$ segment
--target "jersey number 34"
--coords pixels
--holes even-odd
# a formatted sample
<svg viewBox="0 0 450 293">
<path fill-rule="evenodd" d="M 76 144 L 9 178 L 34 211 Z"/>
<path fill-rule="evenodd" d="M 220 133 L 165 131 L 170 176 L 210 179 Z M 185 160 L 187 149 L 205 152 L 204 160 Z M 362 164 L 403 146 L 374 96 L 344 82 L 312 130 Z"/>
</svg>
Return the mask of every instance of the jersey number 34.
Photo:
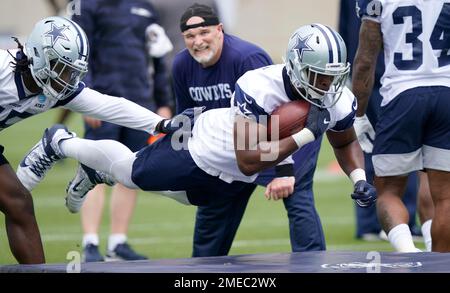
<svg viewBox="0 0 450 293">
<path fill-rule="evenodd" d="M 412 59 L 408 60 L 403 59 L 403 54 L 398 52 L 394 52 L 394 65 L 400 70 L 414 70 L 421 66 L 423 62 L 423 42 L 418 38 L 422 33 L 422 12 L 415 6 L 403 6 L 396 9 L 393 14 L 393 23 L 399 25 L 405 23 L 405 17 L 411 17 L 412 28 L 412 32 L 406 33 L 405 39 L 407 44 L 412 44 Z M 450 3 L 445 3 L 435 24 L 429 41 L 433 50 L 442 50 L 437 58 L 439 68 L 450 64 L 450 57 L 449 53 L 450 47 Z"/>
</svg>

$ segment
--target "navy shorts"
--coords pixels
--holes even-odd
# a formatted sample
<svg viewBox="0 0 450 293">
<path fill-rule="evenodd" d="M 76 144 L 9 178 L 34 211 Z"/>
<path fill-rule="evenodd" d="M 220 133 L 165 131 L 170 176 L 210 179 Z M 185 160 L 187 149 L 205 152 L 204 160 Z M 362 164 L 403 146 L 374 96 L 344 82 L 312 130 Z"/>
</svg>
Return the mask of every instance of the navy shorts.
<svg viewBox="0 0 450 293">
<path fill-rule="evenodd" d="M 401 93 L 387 105 L 381 108 L 380 117 L 375 129 L 376 133 L 372 159 L 376 176 L 391 176 L 402 175 L 425 168 L 446 171 L 450 171 L 450 87 L 433 86 L 431 87 L 419 87 L 407 90 Z"/>
<path fill-rule="evenodd" d="M 147 144 L 147 140 L 150 135 L 146 132 L 128 128 L 122 126 L 107 122 L 102 121 L 102 125 L 98 128 L 93 129 L 85 123 L 85 138 L 94 140 L 109 139 L 118 141 L 127 146 L 132 152 L 136 152 L 142 148 Z"/>
<path fill-rule="evenodd" d="M 137 156 L 133 164 L 132 173 L 132 181 L 143 190 L 150 191 L 163 191 L 167 190 L 178 191 L 186 191 L 189 202 L 193 205 L 202 206 L 210 204 L 212 202 L 216 203 L 228 200 L 230 196 L 233 196 L 240 193 L 249 184 L 243 182 L 235 181 L 231 183 L 227 183 L 217 177 L 209 175 L 196 165 L 187 149 L 183 150 L 174 150 L 171 145 L 171 135 L 167 135 L 138 152 Z"/>
</svg>

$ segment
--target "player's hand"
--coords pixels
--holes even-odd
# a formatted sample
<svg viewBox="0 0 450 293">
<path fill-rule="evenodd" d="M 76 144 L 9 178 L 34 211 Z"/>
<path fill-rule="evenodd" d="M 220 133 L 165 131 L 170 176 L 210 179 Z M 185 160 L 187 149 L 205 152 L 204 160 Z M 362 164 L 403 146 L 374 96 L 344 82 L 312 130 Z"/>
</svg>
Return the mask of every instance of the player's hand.
<svg viewBox="0 0 450 293">
<path fill-rule="evenodd" d="M 353 125 L 357 136 L 358 141 L 362 149 L 365 153 L 372 153 L 373 147 L 373 141 L 375 138 L 375 132 L 369 120 L 366 115 L 364 115 L 360 117 L 356 117 Z"/>
<path fill-rule="evenodd" d="M 158 123 L 155 129 L 158 133 L 171 134 L 175 132 L 180 130 L 184 133 L 186 133 L 190 136 L 195 119 L 201 114 L 205 107 L 197 107 L 191 108 L 185 110 L 181 113 L 175 116 L 171 119 L 164 119 Z"/>
<path fill-rule="evenodd" d="M 277 200 L 281 199 L 286 198 L 293 193 L 294 189 L 295 181 L 295 177 L 291 176 L 287 177 L 279 177 L 274 179 L 267 185 L 265 193 L 265 197 L 269 200 L 274 199 L 272 200 Z"/>
<path fill-rule="evenodd" d="M 320 108 L 312 104 L 311 104 L 306 123 L 305 128 L 309 129 L 313 134 L 315 139 L 316 139 L 324 133 L 328 128 L 330 121 L 330 114 L 328 110 L 326 109 Z"/>
<path fill-rule="evenodd" d="M 359 206 L 364 208 L 372 206 L 372 205 L 376 202 L 377 196 L 375 188 L 364 180 L 359 180 L 354 186 L 354 190 L 352 194 L 351 193 L 351 198 L 354 199 Z"/>
<path fill-rule="evenodd" d="M 92 128 L 95 129 L 101 126 L 102 125 L 102 121 L 88 116 L 83 116 L 83 118 L 87 125 L 88 125 Z"/>
</svg>

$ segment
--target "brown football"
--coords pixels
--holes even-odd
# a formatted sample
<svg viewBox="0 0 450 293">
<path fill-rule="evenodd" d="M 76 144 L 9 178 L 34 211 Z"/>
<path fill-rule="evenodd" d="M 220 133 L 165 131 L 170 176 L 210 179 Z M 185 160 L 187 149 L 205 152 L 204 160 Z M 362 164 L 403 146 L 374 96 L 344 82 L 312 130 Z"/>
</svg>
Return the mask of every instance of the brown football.
<svg viewBox="0 0 450 293">
<path fill-rule="evenodd" d="M 268 122 L 268 135 L 269 141 L 273 135 L 275 138 L 276 129 L 278 128 L 279 138 L 280 139 L 287 137 L 301 130 L 305 125 L 306 121 L 309 111 L 310 107 L 310 103 L 303 99 L 286 103 L 281 105 L 274 110 L 271 115 Z M 278 124 L 277 128 L 272 128 L 277 126 Z"/>
</svg>

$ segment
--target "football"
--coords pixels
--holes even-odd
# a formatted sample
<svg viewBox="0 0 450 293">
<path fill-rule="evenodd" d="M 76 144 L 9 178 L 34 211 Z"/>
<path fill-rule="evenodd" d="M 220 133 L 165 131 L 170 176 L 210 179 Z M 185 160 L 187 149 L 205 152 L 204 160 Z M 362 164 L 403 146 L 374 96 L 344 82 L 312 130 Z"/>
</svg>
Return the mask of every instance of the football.
<svg viewBox="0 0 450 293">
<path fill-rule="evenodd" d="M 269 118 L 267 132 L 268 130 L 268 138 L 270 141 L 273 134 L 274 136 L 277 126 L 279 133 L 279 139 L 285 138 L 299 131 L 304 128 L 309 111 L 310 107 L 310 103 L 307 101 L 302 99 L 286 103 L 280 106 L 274 110 Z"/>
</svg>

